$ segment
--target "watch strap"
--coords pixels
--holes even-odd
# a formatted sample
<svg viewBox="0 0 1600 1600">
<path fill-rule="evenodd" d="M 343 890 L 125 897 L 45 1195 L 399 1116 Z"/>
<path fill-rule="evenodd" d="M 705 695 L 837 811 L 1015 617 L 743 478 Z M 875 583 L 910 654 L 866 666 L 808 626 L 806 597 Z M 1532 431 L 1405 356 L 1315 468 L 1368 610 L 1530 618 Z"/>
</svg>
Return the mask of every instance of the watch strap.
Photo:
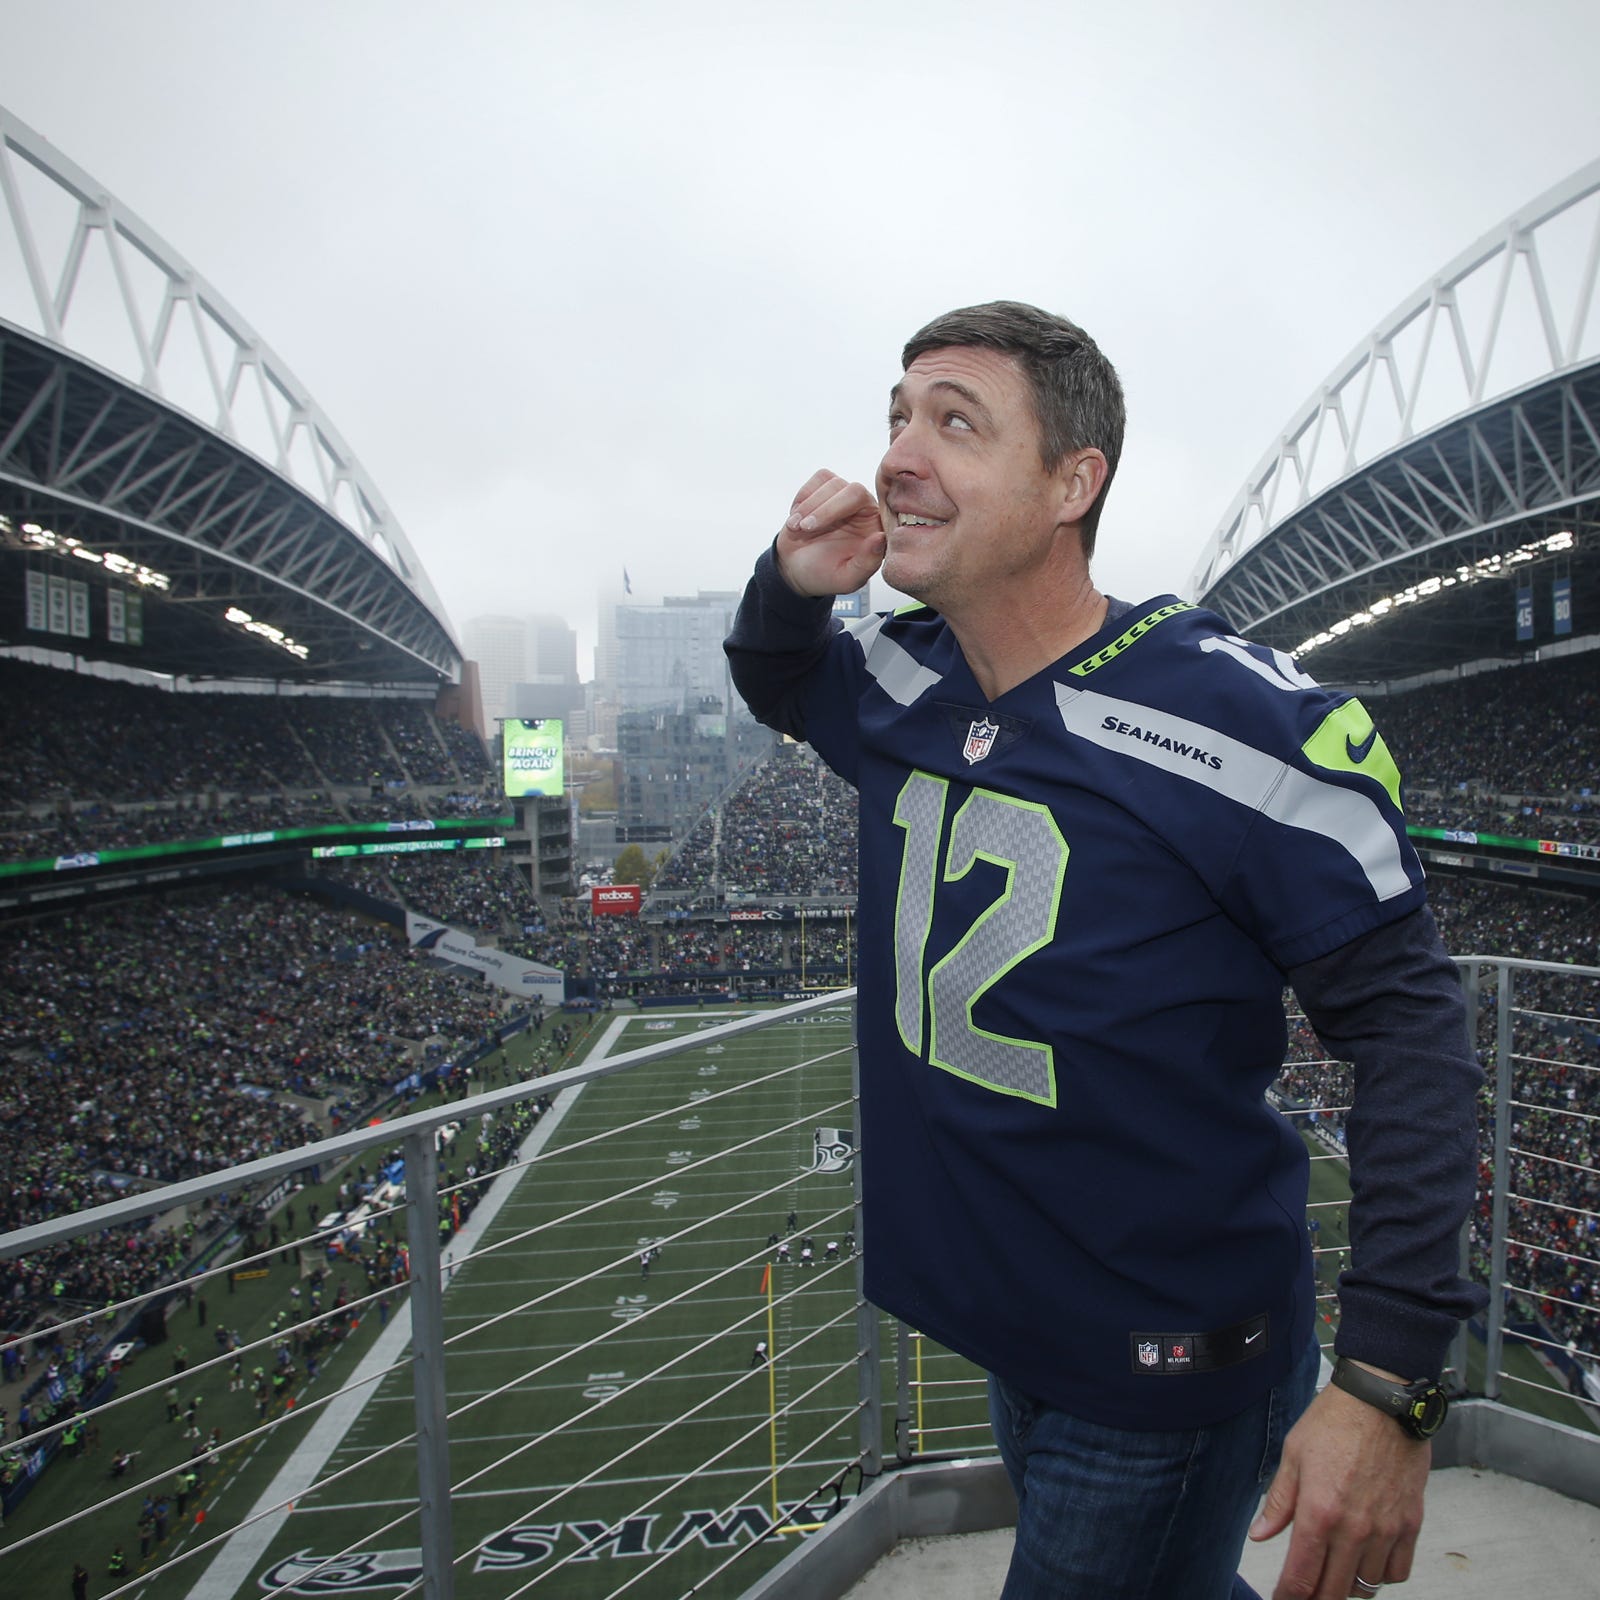
<svg viewBox="0 0 1600 1600">
<path fill-rule="evenodd" d="M 1399 1419 L 1409 1410 L 1410 1398 L 1405 1385 L 1383 1378 L 1341 1357 L 1335 1362 L 1331 1379 L 1333 1384 L 1358 1399 Z"/>
<path fill-rule="evenodd" d="M 1406 1384 L 1384 1378 L 1340 1356 L 1334 1365 L 1331 1382 L 1345 1392 L 1393 1417 L 1406 1432 L 1417 1438 L 1430 1437 L 1443 1421 L 1445 1405 L 1443 1393 L 1435 1382 L 1425 1379 Z M 1429 1419 L 1431 1426 L 1424 1424 L 1424 1412 L 1433 1409 L 1424 1403 L 1436 1399 L 1439 1404 L 1437 1415 Z"/>
</svg>

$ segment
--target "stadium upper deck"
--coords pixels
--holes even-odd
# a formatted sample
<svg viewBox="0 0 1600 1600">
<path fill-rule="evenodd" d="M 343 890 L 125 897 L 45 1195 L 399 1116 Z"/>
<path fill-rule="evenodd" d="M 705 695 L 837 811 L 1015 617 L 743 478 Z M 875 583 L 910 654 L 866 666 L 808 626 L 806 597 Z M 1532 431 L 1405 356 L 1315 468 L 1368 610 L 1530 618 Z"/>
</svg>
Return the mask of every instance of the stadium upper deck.
<svg viewBox="0 0 1600 1600">
<path fill-rule="evenodd" d="M 0 108 L 0 193 L 9 227 L 0 224 L 0 584 L 24 602 L 5 609 L 0 642 L 48 646 L 169 674 L 219 678 L 440 684 L 460 680 L 462 656 L 430 580 L 382 495 L 311 395 L 248 322 L 157 233 L 35 132 Z M 51 234 L 46 222 L 66 201 L 75 216 L 71 229 Z M 90 257 L 109 262 L 109 273 L 85 274 Z"/>
<path fill-rule="evenodd" d="M 1324 682 L 1393 681 L 1487 659 L 1517 660 L 1555 642 L 1595 636 L 1600 601 L 1600 319 L 1595 306 L 1600 250 L 1600 160 L 1530 202 L 1463 252 L 1403 302 L 1351 352 L 1292 417 L 1224 515 L 1191 579 L 1190 591 L 1248 636 L 1295 654 Z"/>
</svg>

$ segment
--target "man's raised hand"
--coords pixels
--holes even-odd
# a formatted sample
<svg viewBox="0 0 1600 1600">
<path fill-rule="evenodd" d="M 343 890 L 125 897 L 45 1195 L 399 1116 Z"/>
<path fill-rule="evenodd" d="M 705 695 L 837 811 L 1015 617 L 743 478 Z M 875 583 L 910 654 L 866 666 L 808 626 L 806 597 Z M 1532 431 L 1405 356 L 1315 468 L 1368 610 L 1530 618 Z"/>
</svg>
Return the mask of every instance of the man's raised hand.
<svg viewBox="0 0 1600 1600">
<path fill-rule="evenodd" d="M 852 593 L 862 587 L 879 568 L 885 552 L 886 534 L 879 506 L 870 490 L 823 468 L 811 476 L 795 496 L 789 516 L 778 535 L 775 549 L 779 570 L 790 587 L 800 594 L 814 596 Z"/>
</svg>

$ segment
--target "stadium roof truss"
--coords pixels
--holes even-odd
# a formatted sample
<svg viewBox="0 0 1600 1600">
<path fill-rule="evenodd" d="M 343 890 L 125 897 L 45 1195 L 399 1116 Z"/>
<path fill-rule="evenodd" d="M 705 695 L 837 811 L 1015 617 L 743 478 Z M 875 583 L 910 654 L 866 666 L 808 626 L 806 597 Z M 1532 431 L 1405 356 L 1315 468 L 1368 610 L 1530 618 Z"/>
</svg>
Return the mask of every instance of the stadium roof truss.
<svg viewBox="0 0 1600 1600">
<path fill-rule="evenodd" d="M 9 593 L 21 594 L 24 568 L 145 593 L 143 643 L 113 645 L 92 630 L 93 654 L 176 674 L 434 683 L 459 677 L 461 655 L 440 601 L 407 538 L 364 469 L 304 387 L 243 318 L 160 237 L 39 136 L 0 108 L 0 192 L 11 234 L 0 234 L 0 329 L 0 563 Z M 6 641 L 92 652 L 80 639 L 42 637 L 9 608 L 0 623 Z"/>
<path fill-rule="evenodd" d="M 1297 412 L 1241 490 L 1208 545 L 1189 588 L 1242 633 L 1313 660 L 1313 670 L 1329 681 L 1391 679 L 1438 670 L 1478 657 L 1521 655 L 1512 591 L 1537 572 L 1571 579 L 1573 614 L 1593 633 L 1600 619 L 1600 314 L 1594 305 L 1600 265 L 1600 160 L 1543 195 L 1463 253 L 1386 318 Z"/>
</svg>

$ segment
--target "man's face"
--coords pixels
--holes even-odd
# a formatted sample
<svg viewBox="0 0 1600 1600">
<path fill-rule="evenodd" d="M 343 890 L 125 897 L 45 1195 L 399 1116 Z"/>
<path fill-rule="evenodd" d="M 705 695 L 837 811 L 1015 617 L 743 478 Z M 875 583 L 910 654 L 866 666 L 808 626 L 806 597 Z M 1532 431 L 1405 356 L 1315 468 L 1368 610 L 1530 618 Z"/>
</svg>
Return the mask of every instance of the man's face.
<svg viewBox="0 0 1600 1600">
<path fill-rule="evenodd" d="M 1039 429 L 1026 381 L 1012 357 L 980 347 L 955 346 L 933 350 L 915 358 L 892 393 L 889 420 L 890 442 L 877 474 L 877 493 L 888 531 L 882 575 L 888 583 L 947 614 L 977 596 L 1000 596 L 1008 582 L 1025 581 L 1052 552 L 1063 509 L 1062 475 L 1045 471 L 1039 456 Z"/>
</svg>

